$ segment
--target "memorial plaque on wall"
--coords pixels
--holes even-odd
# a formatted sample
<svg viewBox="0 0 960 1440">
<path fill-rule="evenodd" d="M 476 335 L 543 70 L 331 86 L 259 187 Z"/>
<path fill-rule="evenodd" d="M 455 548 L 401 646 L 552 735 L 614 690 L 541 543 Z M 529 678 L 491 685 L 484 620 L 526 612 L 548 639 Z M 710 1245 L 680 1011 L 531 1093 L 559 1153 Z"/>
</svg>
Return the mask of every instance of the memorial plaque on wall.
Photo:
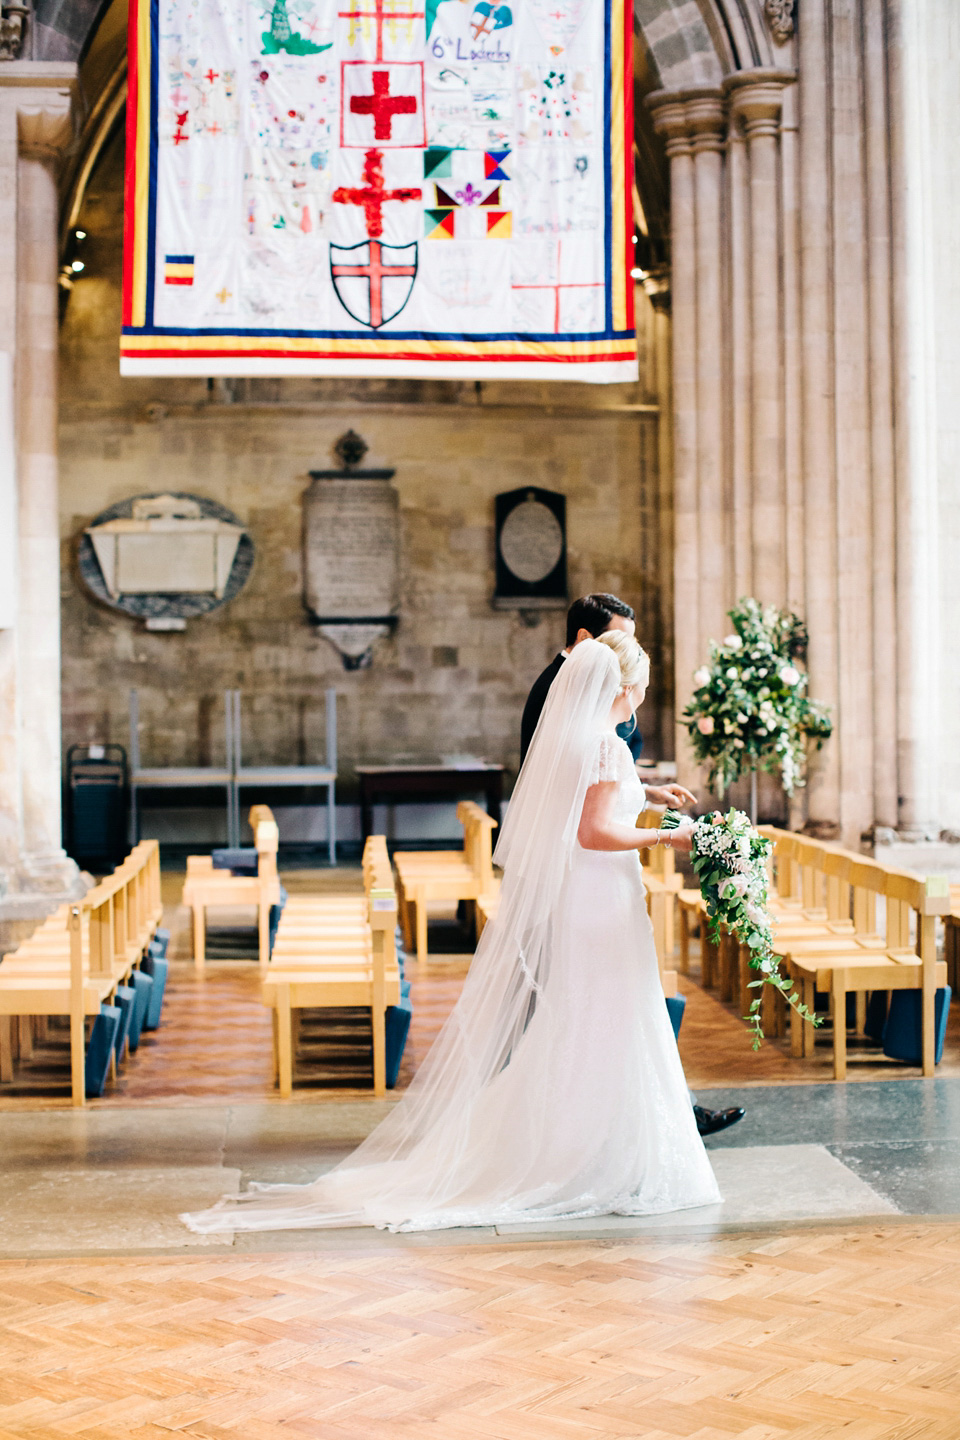
<svg viewBox="0 0 960 1440">
<path fill-rule="evenodd" d="M 567 601 L 565 496 L 537 487 L 524 487 L 495 496 L 496 539 L 496 587 L 492 603 L 495 608 L 529 610 L 563 608 Z"/>
<path fill-rule="evenodd" d="M 347 668 L 358 668 L 369 664 L 374 643 L 394 626 L 399 612 L 399 496 L 391 484 L 394 469 L 346 469 L 310 471 L 312 483 L 304 496 L 304 554 L 305 604 L 324 635 L 339 650 Z"/>
</svg>

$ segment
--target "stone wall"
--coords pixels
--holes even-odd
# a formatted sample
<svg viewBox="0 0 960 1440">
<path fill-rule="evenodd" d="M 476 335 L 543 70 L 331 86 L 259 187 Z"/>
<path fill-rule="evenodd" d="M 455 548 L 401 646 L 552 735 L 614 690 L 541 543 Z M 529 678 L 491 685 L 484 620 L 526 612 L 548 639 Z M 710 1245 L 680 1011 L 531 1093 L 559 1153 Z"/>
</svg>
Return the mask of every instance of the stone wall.
<svg viewBox="0 0 960 1440">
<path fill-rule="evenodd" d="M 428 382 L 121 380 L 118 371 L 122 142 L 119 136 L 103 157 L 90 187 L 80 225 L 87 231 L 84 273 L 70 294 L 62 330 L 61 467 L 64 741 L 127 741 L 127 693 L 135 685 L 141 694 L 143 764 L 159 765 L 220 763 L 223 755 L 222 692 L 236 686 L 244 693 L 245 763 L 311 763 L 323 757 L 323 690 L 334 683 L 339 693 L 341 774 L 359 762 L 422 761 L 458 751 L 517 765 L 519 715 L 528 685 L 562 642 L 562 615 L 550 614 L 535 629 L 492 609 L 494 494 L 528 482 L 566 494 L 571 594 L 610 588 L 638 607 L 641 636 L 652 650 L 655 679 L 642 721 L 652 753 L 662 755 L 672 736 L 669 531 L 659 479 L 657 377 L 667 362 L 663 324 L 641 291 L 643 382 L 638 386 L 444 384 Z M 198 493 L 230 507 L 248 527 L 258 552 L 250 583 L 235 601 L 175 634 L 148 634 L 139 622 L 101 607 L 81 586 L 75 563 L 76 536 L 101 509 L 130 496 L 163 488 Z M 395 467 L 402 517 L 402 614 L 395 637 L 379 643 L 371 669 L 347 674 L 334 650 L 311 626 L 302 602 L 301 501 L 310 469 L 328 466 L 336 437 L 352 426 L 369 442 L 366 464 Z"/>
</svg>

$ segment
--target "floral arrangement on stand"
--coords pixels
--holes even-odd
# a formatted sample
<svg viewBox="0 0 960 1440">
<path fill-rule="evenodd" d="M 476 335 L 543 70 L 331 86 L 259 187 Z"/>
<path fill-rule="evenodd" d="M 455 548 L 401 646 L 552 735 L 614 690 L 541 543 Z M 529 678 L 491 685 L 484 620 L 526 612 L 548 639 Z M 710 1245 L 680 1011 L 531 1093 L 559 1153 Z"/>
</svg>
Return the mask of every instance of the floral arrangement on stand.
<svg viewBox="0 0 960 1440">
<path fill-rule="evenodd" d="M 682 718 L 688 729 L 697 761 L 709 766 L 709 782 L 720 796 L 743 775 L 759 770 L 781 771 L 783 787 L 788 795 L 804 784 L 809 741 L 814 741 L 818 749 L 833 731 L 828 709 L 807 696 L 808 674 L 797 666 L 807 653 L 807 631 L 797 615 L 771 606 L 764 608 L 753 598 L 744 598 L 728 613 L 735 630 L 720 643 L 710 641 L 710 663 L 695 671 L 695 690 Z"/>
<path fill-rule="evenodd" d="M 780 972 L 778 958 L 772 949 L 773 931 L 767 908 L 768 861 L 772 843 L 758 832 L 744 812 L 731 808 L 724 816 L 718 811 L 695 820 L 690 857 L 706 907 L 710 937 L 716 943 L 723 928 L 749 950 L 749 962 L 760 974 L 748 984 L 757 991 L 745 1018 L 753 1036 L 753 1050 L 758 1049 L 764 1037 L 762 1026 L 762 998 L 764 985 L 773 986 L 804 1019 L 817 1026 L 820 1022 L 801 1001 L 790 979 Z M 676 829 L 686 817 L 676 810 L 666 810 L 660 827 L 667 830 Z"/>
</svg>

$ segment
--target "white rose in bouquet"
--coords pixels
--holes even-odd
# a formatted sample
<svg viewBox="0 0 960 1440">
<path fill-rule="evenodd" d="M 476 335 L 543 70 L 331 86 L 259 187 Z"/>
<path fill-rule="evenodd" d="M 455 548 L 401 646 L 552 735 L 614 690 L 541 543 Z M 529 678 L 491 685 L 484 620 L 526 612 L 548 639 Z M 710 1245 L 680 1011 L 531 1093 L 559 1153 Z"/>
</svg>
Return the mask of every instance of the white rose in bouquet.
<svg viewBox="0 0 960 1440">
<path fill-rule="evenodd" d="M 698 669 L 694 674 L 693 679 L 697 688 L 701 688 L 705 686 L 709 683 L 711 676 L 711 672 L 708 667 L 704 666 Z"/>
</svg>

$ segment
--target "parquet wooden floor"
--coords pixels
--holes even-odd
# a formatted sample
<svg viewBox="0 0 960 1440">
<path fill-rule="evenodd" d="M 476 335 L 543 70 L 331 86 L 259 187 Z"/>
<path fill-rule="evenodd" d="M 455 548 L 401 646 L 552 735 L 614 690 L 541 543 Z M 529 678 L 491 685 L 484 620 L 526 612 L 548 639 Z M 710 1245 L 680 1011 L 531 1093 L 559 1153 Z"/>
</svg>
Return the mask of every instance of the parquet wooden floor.
<svg viewBox="0 0 960 1440">
<path fill-rule="evenodd" d="M 5 1439 L 161 1440 L 174 1434 L 199 1440 L 399 1440 L 678 1440 L 956 1440 L 960 1430 L 960 1231 L 955 1225 L 800 1231 L 774 1238 L 567 1243 L 463 1248 L 428 1245 L 386 1256 L 376 1248 L 277 1255 L 0 1263 L 0 1435 Z"/>
</svg>

